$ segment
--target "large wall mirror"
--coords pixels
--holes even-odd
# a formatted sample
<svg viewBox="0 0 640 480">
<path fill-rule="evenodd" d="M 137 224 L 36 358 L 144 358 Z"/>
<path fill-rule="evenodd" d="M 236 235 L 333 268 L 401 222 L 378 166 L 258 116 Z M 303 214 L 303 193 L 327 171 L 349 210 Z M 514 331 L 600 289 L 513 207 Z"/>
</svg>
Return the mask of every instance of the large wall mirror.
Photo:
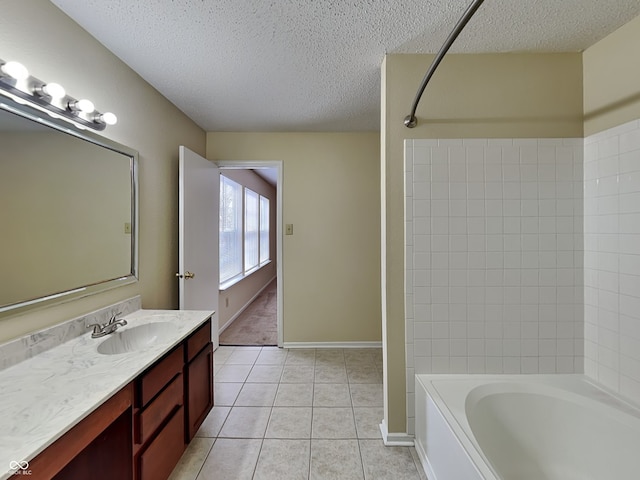
<svg viewBox="0 0 640 480">
<path fill-rule="evenodd" d="M 82 131 L 67 123 L 0 96 L 0 252 L 0 318 L 137 281 L 137 152 L 88 131 Z"/>
</svg>

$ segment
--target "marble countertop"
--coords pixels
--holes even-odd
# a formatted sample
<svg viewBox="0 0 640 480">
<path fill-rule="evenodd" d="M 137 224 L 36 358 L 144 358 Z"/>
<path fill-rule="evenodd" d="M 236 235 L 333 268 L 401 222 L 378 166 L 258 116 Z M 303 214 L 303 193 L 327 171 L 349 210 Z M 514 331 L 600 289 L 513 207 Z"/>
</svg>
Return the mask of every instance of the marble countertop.
<svg viewBox="0 0 640 480">
<path fill-rule="evenodd" d="M 109 336 L 92 340 L 90 332 L 75 338 L 10 367 L 0 371 L 0 479 L 10 478 L 15 470 L 11 470 L 11 464 L 31 460 L 82 420 L 200 326 L 214 312 L 208 311 L 140 310 L 123 317 L 129 322 L 127 326 L 119 328 L 119 332 L 143 324 L 155 322 L 170 322 L 177 327 L 176 335 L 165 343 L 159 343 L 143 350 L 119 354 L 106 355 L 98 353 L 97 346 Z"/>
</svg>

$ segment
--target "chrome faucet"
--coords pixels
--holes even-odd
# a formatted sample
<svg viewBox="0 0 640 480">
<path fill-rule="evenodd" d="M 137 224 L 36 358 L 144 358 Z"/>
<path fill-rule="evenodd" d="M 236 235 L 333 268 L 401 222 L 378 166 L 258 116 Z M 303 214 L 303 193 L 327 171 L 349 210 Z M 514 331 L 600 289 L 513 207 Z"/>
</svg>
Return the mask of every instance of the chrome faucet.
<svg viewBox="0 0 640 480">
<path fill-rule="evenodd" d="M 116 319 L 122 313 L 120 312 L 112 315 L 110 319 L 107 323 L 103 324 L 96 323 L 88 325 L 87 328 L 93 327 L 93 331 L 91 335 L 92 338 L 99 338 L 110 334 L 116 331 L 119 326 L 123 326 L 127 325 L 127 321 L 123 319 Z"/>
</svg>

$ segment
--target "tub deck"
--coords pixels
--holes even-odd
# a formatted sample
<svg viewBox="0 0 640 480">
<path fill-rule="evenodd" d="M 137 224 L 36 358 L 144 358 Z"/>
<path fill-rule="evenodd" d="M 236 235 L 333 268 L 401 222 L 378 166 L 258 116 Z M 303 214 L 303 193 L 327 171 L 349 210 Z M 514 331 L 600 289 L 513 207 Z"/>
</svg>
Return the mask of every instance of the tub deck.
<svg viewBox="0 0 640 480">
<path fill-rule="evenodd" d="M 640 443 L 640 410 L 597 384 L 583 374 L 555 374 L 551 375 L 416 375 L 416 449 L 429 480 L 497 480 L 501 478 L 478 443 L 467 415 L 470 408 L 483 397 L 504 393 L 508 395 L 530 394 L 553 398 L 564 405 L 579 404 L 582 409 L 586 405 L 593 414 L 605 413 L 623 424 L 638 425 L 637 438 Z M 516 407 L 516 417 L 520 423 L 518 429 L 526 431 L 535 427 L 535 415 L 531 420 L 523 407 L 522 414 Z M 487 435 L 485 430 L 485 441 L 491 441 L 492 431 Z M 513 476 L 519 479 L 528 477 Z M 527 421 L 534 422 L 528 426 Z M 636 436 L 632 433 L 634 443 Z"/>
</svg>

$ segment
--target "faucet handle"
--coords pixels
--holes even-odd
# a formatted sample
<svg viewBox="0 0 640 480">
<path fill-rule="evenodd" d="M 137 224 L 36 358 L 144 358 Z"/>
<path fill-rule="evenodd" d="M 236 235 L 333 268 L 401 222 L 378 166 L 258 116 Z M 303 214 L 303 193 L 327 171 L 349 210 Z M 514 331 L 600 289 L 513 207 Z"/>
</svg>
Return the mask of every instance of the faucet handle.
<svg viewBox="0 0 640 480">
<path fill-rule="evenodd" d="M 93 332 L 91 333 L 95 334 L 93 335 L 102 333 L 104 329 L 104 326 L 98 323 L 94 323 L 96 324 L 90 324 L 85 328 L 89 328 L 93 327 Z"/>
<path fill-rule="evenodd" d="M 116 322 L 117 321 L 117 317 L 122 314 L 122 312 L 118 312 L 114 314 L 110 317 L 108 324 L 112 324 Z"/>
</svg>

